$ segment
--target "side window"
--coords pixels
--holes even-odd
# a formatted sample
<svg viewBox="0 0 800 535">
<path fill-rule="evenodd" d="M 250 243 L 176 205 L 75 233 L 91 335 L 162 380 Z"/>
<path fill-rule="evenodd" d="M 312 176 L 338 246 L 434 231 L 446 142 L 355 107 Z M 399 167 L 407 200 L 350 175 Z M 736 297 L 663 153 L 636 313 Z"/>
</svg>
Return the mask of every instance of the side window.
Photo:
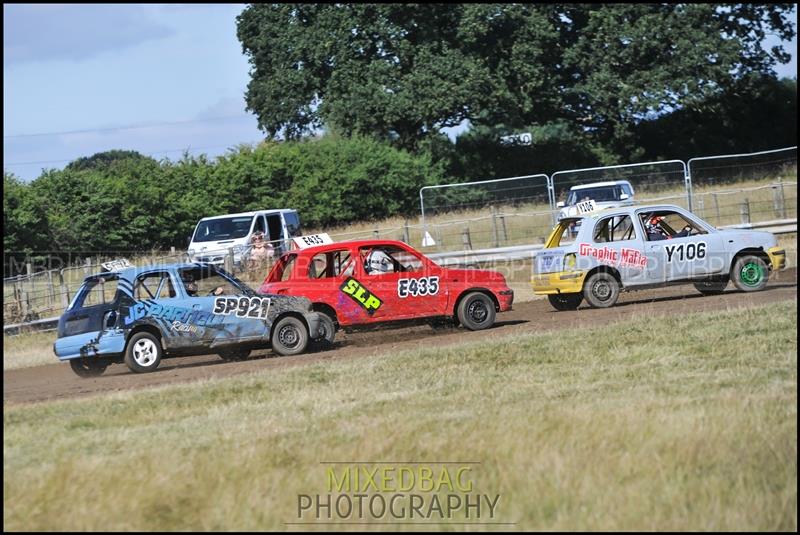
<svg viewBox="0 0 800 535">
<path fill-rule="evenodd" d="M 308 271 L 309 278 L 313 279 L 332 278 L 352 274 L 354 267 L 354 262 L 351 261 L 351 255 L 347 249 L 316 254 L 311 260 Z"/>
<path fill-rule="evenodd" d="M 76 308 L 96 306 L 114 301 L 119 281 L 115 278 L 100 278 L 86 283 L 83 291 L 78 299 L 71 308 Z"/>
<path fill-rule="evenodd" d="M 424 265 L 421 259 L 415 255 L 403 249 L 393 246 L 380 246 L 378 247 L 365 247 L 361 248 L 360 253 L 363 263 L 365 272 L 370 275 L 377 275 L 389 273 L 396 273 L 415 272 L 423 270 Z"/>
<path fill-rule="evenodd" d="M 176 297 L 176 293 L 168 272 L 157 272 L 143 275 L 137 278 L 134 285 L 134 297 L 137 300 L 150 299 L 167 299 Z"/>
<path fill-rule="evenodd" d="M 631 240 L 636 238 L 634 227 L 630 216 L 617 216 L 607 217 L 600 220 L 595 227 L 594 234 L 594 243 L 604 243 Z"/>
<path fill-rule="evenodd" d="M 283 267 L 280 277 L 280 281 L 284 281 L 288 280 L 291 276 L 297 257 L 297 255 L 291 255 L 286 261 Z"/>
<path fill-rule="evenodd" d="M 646 231 L 648 241 L 667 239 L 679 238 L 704 234 L 708 232 L 679 213 L 674 211 L 664 210 L 641 214 L 642 223 Z"/>
</svg>

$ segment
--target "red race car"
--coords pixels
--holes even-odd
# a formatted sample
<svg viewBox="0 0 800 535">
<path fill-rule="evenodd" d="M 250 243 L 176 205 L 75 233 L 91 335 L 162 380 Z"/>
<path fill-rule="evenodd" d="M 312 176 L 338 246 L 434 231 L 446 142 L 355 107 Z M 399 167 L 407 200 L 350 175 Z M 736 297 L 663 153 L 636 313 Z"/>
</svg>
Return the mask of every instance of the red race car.
<svg viewBox="0 0 800 535">
<path fill-rule="evenodd" d="M 361 240 L 357 241 L 333 243 L 287 252 L 278 260 L 259 289 L 259 293 L 305 296 L 313 302 L 315 311 L 322 312 L 320 333 L 325 325 L 325 335 L 318 341 L 331 344 L 337 329 L 407 320 L 454 320 L 470 330 L 486 329 L 494 324 L 496 313 L 511 310 L 514 292 L 507 285 L 503 275 L 495 271 L 450 269 L 441 267 L 403 242 L 390 240 Z"/>
</svg>

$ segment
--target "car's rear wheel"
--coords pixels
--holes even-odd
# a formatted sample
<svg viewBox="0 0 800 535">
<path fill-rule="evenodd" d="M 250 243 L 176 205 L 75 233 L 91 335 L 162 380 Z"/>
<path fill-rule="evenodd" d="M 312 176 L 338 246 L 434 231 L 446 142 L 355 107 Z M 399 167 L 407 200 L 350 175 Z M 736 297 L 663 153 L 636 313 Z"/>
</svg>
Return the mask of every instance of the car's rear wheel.
<svg viewBox="0 0 800 535">
<path fill-rule="evenodd" d="M 703 281 L 694 283 L 695 288 L 703 295 L 719 295 L 724 291 L 728 284 L 728 279 L 723 281 Z"/>
<path fill-rule="evenodd" d="M 70 365 L 74 373 L 79 376 L 84 378 L 88 378 L 100 376 L 105 371 L 109 364 L 107 360 L 100 358 L 91 358 L 84 357 L 69 360 Z"/>
<path fill-rule="evenodd" d="M 767 284 L 769 276 L 769 269 L 767 264 L 762 258 L 752 255 L 746 255 L 737 259 L 731 273 L 731 279 L 736 287 L 740 290 L 747 292 L 762 290 Z"/>
<path fill-rule="evenodd" d="M 480 292 L 471 292 L 464 297 L 459 304 L 457 312 L 458 321 L 466 328 L 470 330 L 482 330 L 490 327 L 495 323 L 496 313 L 495 304 L 489 296 Z"/>
<path fill-rule="evenodd" d="M 620 292 L 620 285 L 614 276 L 606 272 L 597 272 L 587 279 L 584 285 L 583 295 L 589 305 L 596 308 L 605 308 L 613 306 L 617 302 Z"/>
<path fill-rule="evenodd" d="M 334 343 L 337 327 L 335 321 L 328 314 L 320 312 L 319 315 L 320 319 L 319 336 L 313 340 L 313 345 L 315 349 L 322 350 L 330 349 Z"/>
<path fill-rule="evenodd" d="M 272 334 L 272 347 L 275 352 L 282 356 L 296 355 L 302 353 L 307 349 L 309 341 L 309 333 L 305 324 L 298 318 L 292 316 L 288 316 L 283 318 L 274 326 Z"/>
<path fill-rule="evenodd" d="M 220 350 L 218 354 L 223 360 L 230 361 L 242 361 L 247 359 L 251 353 L 251 349 L 237 348 L 230 348 L 228 349 Z"/>
<path fill-rule="evenodd" d="M 564 294 L 552 294 L 548 295 L 548 299 L 551 305 L 557 310 L 561 311 L 576 310 L 584 299 L 583 293 L 566 293 Z"/>
<path fill-rule="evenodd" d="M 160 341 L 156 336 L 148 332 L 139 332 L 132 336 L 127 346 L 124 359 L 126 364 L 130 370 L 136 373 L 145 373 L 153 371 L 159 366 L 163 353 Z"/>
</svg>

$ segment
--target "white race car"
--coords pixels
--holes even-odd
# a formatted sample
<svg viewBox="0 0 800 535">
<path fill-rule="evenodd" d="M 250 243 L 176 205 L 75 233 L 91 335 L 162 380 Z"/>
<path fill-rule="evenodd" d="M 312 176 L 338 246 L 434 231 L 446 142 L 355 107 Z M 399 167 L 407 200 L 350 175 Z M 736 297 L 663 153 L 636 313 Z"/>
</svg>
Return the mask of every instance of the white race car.
<svg viewBox="0 0 800 535">
<path fill-rule="evenodd" d="M 581 214 L 560 219 L 545 244 L 545 248 L 534 255 L 532 286 L 536 294 L 546 295 L 557 310 L 575 310 L 584 299 L 593 307 L 609 307 L 615 305 L 621 290 L 635 290 L 676 283 L 692 283 L 703 294 L 720 294 L 731 280 L 742 291 L 762 290 L 767 284 L 769 273 L 786 267 L 785 251 L 778 247 L 776 237 L 768 232 L 734 229 L 718 229 L 682 208 L 670 205 L 627 206 L 600 210 L 591 202 L 579 203 Z M 569 229 L 576 226 L 580 229 L 573 240 Z"/>
</svg>

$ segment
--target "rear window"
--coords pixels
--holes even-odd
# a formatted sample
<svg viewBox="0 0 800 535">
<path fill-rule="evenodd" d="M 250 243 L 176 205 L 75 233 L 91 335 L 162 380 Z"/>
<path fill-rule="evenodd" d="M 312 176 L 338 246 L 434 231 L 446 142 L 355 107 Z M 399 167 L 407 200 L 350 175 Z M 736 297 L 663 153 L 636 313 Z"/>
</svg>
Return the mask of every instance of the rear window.
<svg viewBox="0 0 800 535">
<path fill-rule="evenodd" d="M 289 255 L 281 257 L 275 265 L 268 277 L 268 282 L 276 282 L 288 280 L 291 276 L 297 258 L 297 254 L 289 254 Z"/>
<path fill-rule="evenodd" d="M 83 308 L 101 305 L 112 302 L 115 298 L 118 286 L 118 276 L 113 276 L 94 279 L 86 282 L 76 296 L 75 300 L 69 309 L 78 308 Z"/>
<path fill-rule="evenodd" d="M 570 218 L 561 220 L 554 230 L 549 241 L 546 245 L 548 248 L 557 247 L 570 244 L 574 242 L 580 225 L 583 218 Z"/>
</svg>

